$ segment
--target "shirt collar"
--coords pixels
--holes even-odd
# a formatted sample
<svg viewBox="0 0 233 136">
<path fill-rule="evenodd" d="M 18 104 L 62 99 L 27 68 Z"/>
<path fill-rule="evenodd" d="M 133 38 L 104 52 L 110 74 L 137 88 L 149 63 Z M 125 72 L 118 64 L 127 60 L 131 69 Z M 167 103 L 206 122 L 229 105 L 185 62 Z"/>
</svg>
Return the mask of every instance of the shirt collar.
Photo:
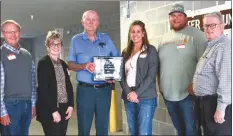
<svg viewBox="0 0 233 136">
<path fill-rule="evenodd" d="M 3 46 L 9 50 L 15 53 L 19 54 L 21 48 L 22 48 L 20 44 L 18 42 L 18 48 L 16 49 L 14 48 L 10 45 L 5 42 L 4 42 Z"/>
<path fill-rule="evenodd" d="M 61 64 L 60 59 L 55 60 L 50 57 L 50 58 L 54 65 L 55 64 Z"/>
<path fill-rule="evenodd" d="M 226 35 L 222 34 L 216 39 L 212 40 L 208 40 L 207 44 L 209 45 L 207 46 L 213 46 L 221 39 Z"/>
<path fill-rule="evenodd" d="M 54 60 L 48 53 L 48 56 L 54 65 L 55 64 L 60 64 L 61 63 L 59 58 L 56 60 Z"/>
<path fill-rule="evenodd" d="M 86 33 L 85 31 L 81 34 L 83 34 L 83 38 L 84 40 L 88 40 L 89 38 Z M 102 39 L 100 38 L 100 34 L 97 30 L 96 34 L 96 38 L 95 41 L 98 40 Z"/>
</svg>

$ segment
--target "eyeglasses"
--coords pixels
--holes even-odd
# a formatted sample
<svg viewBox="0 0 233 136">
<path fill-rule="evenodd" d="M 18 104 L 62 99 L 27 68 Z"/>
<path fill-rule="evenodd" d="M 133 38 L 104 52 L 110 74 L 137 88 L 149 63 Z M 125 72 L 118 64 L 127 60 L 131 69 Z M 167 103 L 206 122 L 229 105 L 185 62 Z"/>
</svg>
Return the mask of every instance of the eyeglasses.
<svg viewBox="0 0 233 136">
<path fill-rule="evenodd" d="M 204 30 L 205 29 L 209 28 L 212 29 L 216 28 L 216 26 L 222 24 L 222 23 L 218 24 L 207 24 L 203 25 Z"/>
<path fill-rule="evenodd" d="M 58 44 L 53 43 L 49 45 L 51 46 L 49 47 L 57 47 L 58 48 L 62 46 L 62 43 L 56 43 Z"/>
<path fill-rule="evenodd" d="M 9 34 L 14 34 L 19 33 L 19 30 L 14 30 L 16 31 L 3 31 L 4 33 Z"/>
</svg>

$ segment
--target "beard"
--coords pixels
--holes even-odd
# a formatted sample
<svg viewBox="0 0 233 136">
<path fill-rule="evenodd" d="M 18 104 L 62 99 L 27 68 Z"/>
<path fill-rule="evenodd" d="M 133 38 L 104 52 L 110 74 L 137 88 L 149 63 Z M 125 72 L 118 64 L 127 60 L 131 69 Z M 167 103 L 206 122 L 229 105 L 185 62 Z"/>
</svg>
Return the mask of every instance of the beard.
<svg viewBox="0 0 233 136">
<path fill-rule="evenodd" d="M 172 30 L 172 29 L 176 31 L 178 31 L 182 29 L 187 26 L 187 22 L 186 22 L 182 24 L 181 24 L 178 26 L 177 26 L 170 24 L 170 30 Z"/>
</svg>

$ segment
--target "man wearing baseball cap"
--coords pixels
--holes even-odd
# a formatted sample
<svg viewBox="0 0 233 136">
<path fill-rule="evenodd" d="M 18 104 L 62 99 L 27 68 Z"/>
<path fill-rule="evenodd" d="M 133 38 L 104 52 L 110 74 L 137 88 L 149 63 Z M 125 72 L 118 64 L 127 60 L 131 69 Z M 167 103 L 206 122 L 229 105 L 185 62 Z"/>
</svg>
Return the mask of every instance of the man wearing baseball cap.
<svg viewBox="0 0 233 136">
<path fill-rule="evenodd" d="M 188 91 L 192 86 L 192 81 L 196 66 L 197 63 L 204 51 L 207 40 L 203 32 L 195 27 L 188 26 L 187 16 L 182 5 L 178 4 L 174 4 L 169 13 L 169 17 L 170 29 L 171 29 L 168 33 L 164 34 L 158 48 L 160 63 L 159 81 L 160 91 L 163 97 L 170 116 L 172 120 L 173 124 L 177 131 L 177 135 L 196 135 L 194 119 L 193 112 L 193 101 L 194 96 L 190 95 Z"/>
<path fill-rule="evenodd" d="M 187 16 L 185 12 L 184 13 L 184 9 L 183 5 L 178 4 L 174 4 L 176 5 L 173 5 L 170 11 L 169 15 L 171 15 L 173 13 L 181 13 L 185 15 L 186 18 Z"/>
</svg>

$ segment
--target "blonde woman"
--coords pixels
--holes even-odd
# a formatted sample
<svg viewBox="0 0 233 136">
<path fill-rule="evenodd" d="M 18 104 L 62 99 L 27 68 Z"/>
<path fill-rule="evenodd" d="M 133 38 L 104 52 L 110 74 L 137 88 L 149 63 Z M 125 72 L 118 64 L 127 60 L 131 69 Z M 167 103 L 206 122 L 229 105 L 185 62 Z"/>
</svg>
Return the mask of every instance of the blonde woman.
<svg viewBox="0 0 233 136">
<path fill-rule="evenodd" d="M 62 48 L 62 38 L 60 34 L 56 31 L 49 31 L 47 35 L 45 43 L 48 53 L 48 54 L 40 59 L 38 63 L 37 73 L 38 85 L 37 94 L 38 92 L 38 98 L 36 106 L 37 110 L 37 119 L 42 125 L 45 135 L 66 135 L 68 121 L 72 114 L 74 105 L 73 94 L 73 90 L 71 82 L 69 77 L 67 64 L 59 58 Z"/>
</svg>

